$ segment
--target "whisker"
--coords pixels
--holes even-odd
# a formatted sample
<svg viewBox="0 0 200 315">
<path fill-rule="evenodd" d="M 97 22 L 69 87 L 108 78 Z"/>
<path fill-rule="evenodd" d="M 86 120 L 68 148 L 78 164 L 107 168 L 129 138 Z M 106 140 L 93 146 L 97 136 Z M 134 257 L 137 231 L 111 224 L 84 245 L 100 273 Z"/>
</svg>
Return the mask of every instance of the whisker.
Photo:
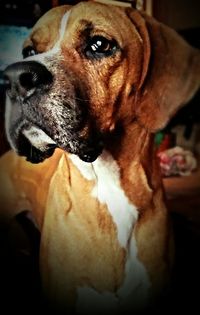
<svg viewBox="0 0 200 315">
<path fill-rule="evenodd" d="M 87 102 L 91 101 L 88 99 L 84 99 L 76 97 L 75 96 L 75 100 L 79 100 Z"/>
</svg>

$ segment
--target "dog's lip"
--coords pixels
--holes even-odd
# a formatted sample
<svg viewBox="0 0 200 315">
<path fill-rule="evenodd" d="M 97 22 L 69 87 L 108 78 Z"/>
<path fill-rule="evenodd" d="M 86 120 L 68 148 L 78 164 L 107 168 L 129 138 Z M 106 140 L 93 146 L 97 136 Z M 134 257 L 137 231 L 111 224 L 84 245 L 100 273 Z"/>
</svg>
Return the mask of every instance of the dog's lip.
<svg viewBox="0 0 200 315">
<path fill-rule="evenodd" d="M 15 148 L 16 152 L 21 156 L 27 157 L 26 158 L 26 160 L 32 163 L 36 164 L 42 162 L 46 159 L 53 155 L 55 148 L 56 150 L 56 145 L 54 144 L 46 144 L 46 146 L 41 149 L 36 147 L 31 144 L 29 140 L 21 131 L 18 135 Z"/>
<path fill-rule="evenodd" d="M 42 162 L 46 159 L 52 156 L 56 147 L 54 146 L 50 146 L 44 151 L 42 151 L 36 150 L 33 146 L 30 152 L 32 152 L 31 153 L 24 155 L 26 156 L 26 160 L 34 164 L 37 164 Z"/>
<path fill-rule="evenodd" d="M 27 141 L 32 149 L 35 153 L 37 152 L 41 159 L 39 157 L 38 162 L 52 154 L 52 153 L 56 148 L 60 148 L 70 153 L 78 155 L 81 160 L 85 162 L 91 163 L 95 161 L 102 152 L 104 146 L 103 141 L 99 139 L 95 141 L 94 140 L 86 145 L 86 144 L 79 150 L 72 150 L 71 148 L 60 145 L 53 140 L 45 131 L 35 125 L 24 125 L 20 132 L 22 137 L 24 137 L 24 141 Z M 26 154 L 27 160 L 32 161 L 32 157 Z M 36 163 L 37 158 L 34 153 L 34 159 L 33 163 Z"/>
<path fill-rule="evenodd" d="M 36 126 L 30 126 L 32 127 L 25 128 L 21 131 L 22 135 L 29 141 L 31 145 L 35 147 L 39 150 L 43 152 L 50 148 L 56 147 L 57 145 L 55 141 L 45 132 L 40 128 L 39 128 Z"/>
</svg>

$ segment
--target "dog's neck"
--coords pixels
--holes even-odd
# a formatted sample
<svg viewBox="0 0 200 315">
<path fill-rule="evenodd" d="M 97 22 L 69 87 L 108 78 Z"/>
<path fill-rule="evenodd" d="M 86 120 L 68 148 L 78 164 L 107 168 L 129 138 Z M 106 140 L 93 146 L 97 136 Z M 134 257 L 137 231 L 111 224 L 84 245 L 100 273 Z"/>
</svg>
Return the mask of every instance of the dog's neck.
<svg viewBox="0 0 200 315">
<path fill-rule="evenodd" d="M 92 194 L 95 197 L 102 203 L 106 203 L 109 209 L 115 209 L 117 202 L 116 194 L 122 193 L 124 196 L 119 197 L 118 203 L 121 203 L 122 208 L 129 208 L 129 203 L 133 208 L 137 209 L 137 214 L 134 215 L 134 221 L 138 219 L 138 214 L 145 213 L 153 207 L 153 211 L 156 208 L 154 200 L 159 198 L 159 209 L 164 206 L 163 199 L 161 179 L 158 162 L 155 156 L 154 141 L 154 136 L 136 122 L 130 124 L 123 130 L 117 131 L 105 140 L 105 149 L 95 162 L 91 163 L 82 162 L 77 156 L 71 156 L 73 162 L 79 170 L 85 179 L 94 182 L 94 188 Z M 113 210 L 115 215 L 116 215 L 115 210 Z"/>
<path fill-rule="evenodd" d="M 154 139 L 154 135 L 141 126 L 136 122 L 129 124 L 121 133 L 116 132 L 109 140 L 106 148 L 111 154 L 118 165 L 120 170 L 121 185 L 129 199 L 139 209 L 144 210 L 152 200 L 154 193 L 160 188 L 161 182 L 159 167 L 155 154 Z M 118 135 L 122 133 L 122 137 Z"/>
</svg>

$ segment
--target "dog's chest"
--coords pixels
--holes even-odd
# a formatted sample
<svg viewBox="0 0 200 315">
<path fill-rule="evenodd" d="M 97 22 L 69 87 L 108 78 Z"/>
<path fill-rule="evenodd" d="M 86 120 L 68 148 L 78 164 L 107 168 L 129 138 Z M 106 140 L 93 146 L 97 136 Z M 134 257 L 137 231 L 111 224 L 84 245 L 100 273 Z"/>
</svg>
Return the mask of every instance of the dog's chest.
<svg viewBox="0 0 200 315">
<path fill-rule="evenodd" d="M 48 260 L 51 270 L 46 279 L 47 286 L 52 286 L 56 283 L 55 293 L 64 301 L 66 292 L 77 291 L 76 305 L 78 309 L 86 312 L 95 307 L 103 311 L 111 311 L 118 307 L 119 301 L 121 305 L 128 304 L 128 299 L 132 304 L 132 300 L 135 295 L 135 301 L 139 302 L 138 295 L 144 300 L 147 296 L 149 281 L 147 273 L 144 267 L 137 257 L 137 247 L 133 231 L 138 215 L 137 209 L 128 199 L 120 185 L 119 169 L 116 163 L 108 153 L 104 152 L 101 157 L 91 164 L 85 163 L 75 156 L 71 156 L 71 160 L 77 171 L 78 176 L 73 181 L 73 174 L 70 175 L 71 186 L 77 185 L 77 191 L 73 193 L 69 187 L 69 183 L 63 179 L 63 189 L 59 188 L 59 194 L 63 197 L 62 204 L 66 210 L 57 208 L 61 205 L 56 186 L 54 186 L 49 204 L 52 209 L 48 209 L 49 213 L 44 224 L 43 246 L 48 243 L 49 248 L 44 250 L 43 259 Z M 52 221 L 58 223 L 56 236 L 52 234 L 53 230 L 49 228 Z M 64 295 L 61 291 L 65 287 Z M 58 176 L 63 174 L 57 174 L 54 179 Z"/>
<path fill-rule="evenodd" d="M 138 217 L 138 212 L 135 206 L 130 203 L 122 188 L 120 184 L 120 176 L 119 169 L 116 162 L 113 159 L 107 152 L 103 152 L 103 154 L 93 163 L 87 163 L 83 162 L 76 156 L 71 156 L 72 161 L 77 167 L 81 173 L 83 177 L 90 181 L 94 182 L 93 188 L 91 192 L 91 196 L 96 199 L 97 202 L 101 204 L 106 205 L 108 212 L 111 216 L 117 230 L 117 235 L 119 243 L 122 247 L 126 248 L 133 226 L 136 221 Z"/>
</svg>

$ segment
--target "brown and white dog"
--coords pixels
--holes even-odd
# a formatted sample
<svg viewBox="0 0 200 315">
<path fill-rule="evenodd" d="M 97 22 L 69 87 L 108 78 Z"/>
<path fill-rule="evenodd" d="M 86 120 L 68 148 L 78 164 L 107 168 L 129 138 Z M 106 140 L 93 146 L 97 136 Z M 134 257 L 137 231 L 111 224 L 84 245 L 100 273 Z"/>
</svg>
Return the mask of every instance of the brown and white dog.
<svg viewBox="0 0 200 315">
<path fill-rule="evenodd" d="M 38 21 L 24 45 L 24 60 L 7 67 L 5 74 L 7 82 L 6 119 L 6 130 L 8 139 L 13 150 L 1 157 L 1 182 L 0 193 L 2 210 L 1 217 L 4 222 L 24 209 L 32 209 L 41 233 L 40 264 L 44 292 L 53 305 L 59 309 L 69 309 L 88 314 L 113 314 L 142 309 L 156 297 L 168 283 L 172 260 L 172 243 L 168 213 L 165 206 L 160 174 L 154 154 L 154 132 L 164 127 L 174 113 L 192 97 L 199 87 L 200 71 L 200 53 L 188 45 L 172 30 L 146 15 L 133 9 L 90 2 L 84 2 L 74 6 L 63 6 L 52 9 Z"/>
</svg>

